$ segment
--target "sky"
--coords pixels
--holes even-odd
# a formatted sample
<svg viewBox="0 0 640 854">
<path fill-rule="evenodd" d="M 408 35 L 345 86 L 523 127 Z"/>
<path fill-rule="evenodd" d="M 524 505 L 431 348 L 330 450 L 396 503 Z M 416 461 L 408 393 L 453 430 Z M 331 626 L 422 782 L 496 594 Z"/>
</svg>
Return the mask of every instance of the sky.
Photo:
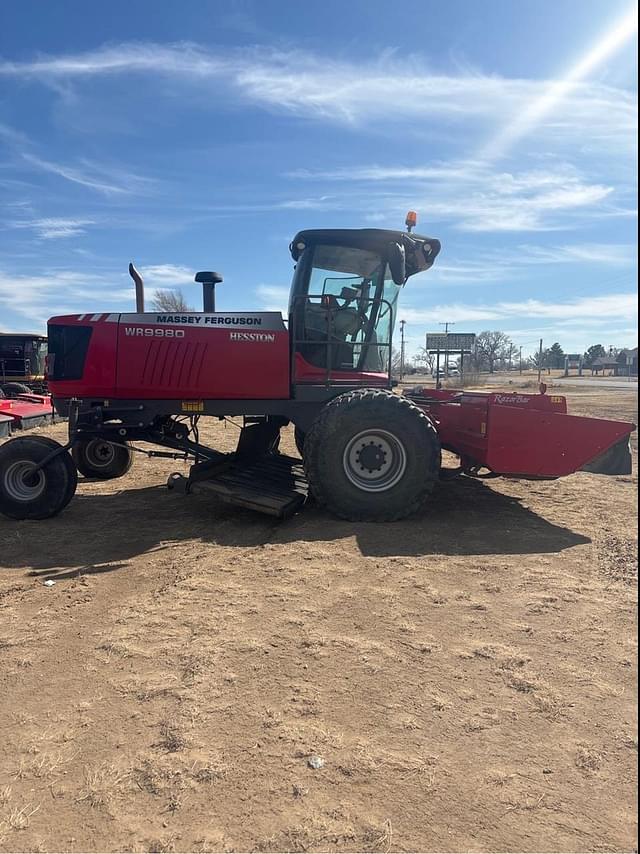
<svg viewBox="0 0 640 854">
<path fill-rule="evenodd" d="M 407 209 L 419 212 L 417 232 L 440 239 L 443 248 L 432 270 L 411 278 L 401 294 L 398 317 L 405 320 L 409 354 L 423 345 L 425 333 L 448 321 L 455 332 L 506 331 L 525 354 L 558 341 L 567 352 L 582 352 L 593 343 L 620 347 L 637 345 L 637 19 L 628 0 L 406 0 L 400 5 L 381 0 L 330 0 L 302 5 L 286 0 L 183 0 L 179 4 L 144 0 L 111 0 L 107 5 L 73 0 L 3 0 L 0 4 L 0 331 L 44 331 L 49 315 L 134 309 L 134 290 L 126 270 L 130 259 L 141 269 L 148 290 L 178 287 L 193 306 L 200 308 L 200 286 L 193 284 L 194 271 L 213 269 L 225 275 L 217 291 L 218 310 L 285 309 L 293 264 L 287 247 L 298 229 L 326 227 L 403 228 Z"/>
</svg>

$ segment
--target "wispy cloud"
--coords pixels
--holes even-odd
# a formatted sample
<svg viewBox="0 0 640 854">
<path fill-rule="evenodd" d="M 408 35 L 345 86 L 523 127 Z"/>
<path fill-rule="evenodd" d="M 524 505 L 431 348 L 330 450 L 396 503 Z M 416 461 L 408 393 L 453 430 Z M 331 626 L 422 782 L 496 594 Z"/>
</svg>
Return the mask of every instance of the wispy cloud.
<svg viewBox="0 0 640 854">
<path fill-rule="evenodd" d="M 22 151 L 21 155 L 24 161 L 39 170 L 50 173 L 71 182 L 99 192 L 107 196 L 138 194 L 142 191 L 148 191 L 154 182 L 150 179 L 116 168 L 83 160 L 78 164 L 71 165 L 50 161 L 29 152 Z"/>
<path fill-rule="evenodd" d="M 409 208 L 416 206 L 429 220 L 452 222 L 458 229 L 471 232 L 528 231 L 545 231 L 567 226 L 570 215 L 606 215 L 615 190 L 613 186 L 589 182 L 576 167 L 567 163 L 556 163 L 543 170 L 524 170 L 508 172 L 477 161 L 453 161 L 448 163 L 427 164 L 415 167 L 370 165 L 319 171 L 306 170 L 290 173 L 288 177 L 322 184 L 339 182 L 346 190 L 329 198 L 326 203 L 336 206 L 359 205 L 365 210 L 374 206 L 397 219 Z"/>
<path fill-rule="evenodd" d="M 145 282 L 145 285 L 161 289 L 194 284 L 194 280 L 195 272 L 189 268 L 183 266 L 170 264 L 159 264 L 157 265 L 146 265 L 140 268 L 140 272 Z"/>
<path fill-rule="evenodd" d="M 415 283 L 423 283 L 428 286 L 434 283 L 462 283 L 466 284 L 507 281 L 512 281 L 538 271 L 539 266 L 546 266 L 552 269 L 558 265 L 601 265 L 606 268 L 613 267 L 630 270 L 627 278 L 632 279 L 637 257 L 635 244 L 594 244 L 572 244 L 541 246 L 522 244 L 512 249 L 487 251 L 482 249 L 466 258 L 442 258 L 427 274 L 416 276 Z"/>
<path fill-rule="evenodd" d="M 289 288 L 285 286 L 278 286 L 262 284 L 256 288 L 255 292 L 259 302 L 264 310 L 271 311 L 281 311 L 286 316 L 289 297 Z"/>
<path fill-rule="evenodd" d="M 80 80 L 101 75 L 152 74 L 184 80 L 209 89 L 215 84 L 217 96 L 222 97 L 221 82 L 229 92 L 268 109 L 348 123 L 360 123 L 384 117 L 385 123 L 400 119 L 430 119 L 444 116 L 452 124 L 482 124 L 488 133 L 497 123 L 504 126 L 525 104 L 535 103 L 547 95 L 554 81 L 517 79 L 467 72 L 458 75 L 434 73 L 416 58 L 398 59 L 387 53 L 375 62 L 350 62 L 298 51 L 251 49 L 213 52 L 191 43 L 170 44 L 126 43 L 81 53 L 41 58 L 30 62 L 0 62 L 0 75 L 47 80 L 56 79 Z M 635 124 L 635 99 L 632 93 L 607 86 L 596 81 L 577 81 L 563 97 L 561 117 L 550 110 L 538 116 L 538 132 L 559 140 L 589 139 L 590 144 L 618 145 L 632 150 Z"/>
<path fill-rule="evenodd" d="M 95 220 L 87 219 L 75 219 L 57 218 L 53 217 L 23 221 L 17 221 L 9 224 L 9 227 L 19 229 L 32 229 L 40 239 L 58 239 L 78 236 L 86 233 L 87 226 L 95 224 Z"/>
<path fill-rule="evenodd" d="M 637 293 L 619 293 L 599 296 L 583 297 L 563 302 L 557 302 L 528 299 L 513 302 L 501 301 L 494 304 L 473 304 L 455 303 L 438 305 L 427 309 L 407 308 L 402 309 L 402 315 L 408 322 L 437 324 L 440 318 L 452 322 L 476 322 L 493 321 L 499 323 L 515 318 L 543 318 L 555 320 L 606 319 L 615 318 L 628 321 L 637 316 L 638 306 Z"/>
<path fill-rule="evenodd" d="M 155 180 L 132 172 L 116 165 L 96 162 L 83 158 L 71 163 L 58 162 L 41 156 L 38 152 L 38 146 L 24 133 L 4 123 L 0 123 L 0 138 L 19 161 L 37 171 L 51 174 L 70 182 L 98 192 L 106 196 L 121 196 L 147 194 L 158 184 Z"/>
<path fill-rule="evenodd" d="M 21 319 L 14 328 L 34 331 L 43 330 L 48 318 L 54 315 L 111 308 L 115 305 L 124 309 L 133 308 L 134 292 L 126 273 L 105 271 L 100 273 L 95 273 L 66 270 L 47 269 L 38 274 L 14 274 L 0 269 L 0 317 L 10 312 Z"/>
</svg>

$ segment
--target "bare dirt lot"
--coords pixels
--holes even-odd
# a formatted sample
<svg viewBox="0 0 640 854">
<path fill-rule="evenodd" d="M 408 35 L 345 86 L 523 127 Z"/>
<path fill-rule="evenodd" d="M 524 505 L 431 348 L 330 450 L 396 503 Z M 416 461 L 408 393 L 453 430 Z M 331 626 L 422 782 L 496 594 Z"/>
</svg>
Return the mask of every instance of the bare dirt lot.
<svg viewBox="0 0 640 854">
<path fill-rule="evenodd" d="M 458 480 L 441 486 L 426 511 L 404 522 L 384 525 L 340 523 L 311 506 L 286 524 L 214 503 L 204 496 L 179 497 L 163 487 L 168 473 L 183 464 L 141 459 L 121 481 L 80 483 L 75 499 L 59 518 L 37 523 L 0 521 L 0 849 L 15 851 L 343 850 L 348 851 L 630 851 L 636 846 L 636 688 L 637 476 L 607 478 L 582 473 L 556 482 Z M 635 420 L 635 395 L 591 389 L 568 394 L 572 412 Z M 234 426 L 215 424 L 204 437 L 230 449 L 235 439 Z M 61 439 L 66 429 L 60 424 L 43 432 Z M 319 769 L 308 765 L 314 755 L 325 761 Z M 288 433 L 284 450 L 295 453 Z"/>
</svg>

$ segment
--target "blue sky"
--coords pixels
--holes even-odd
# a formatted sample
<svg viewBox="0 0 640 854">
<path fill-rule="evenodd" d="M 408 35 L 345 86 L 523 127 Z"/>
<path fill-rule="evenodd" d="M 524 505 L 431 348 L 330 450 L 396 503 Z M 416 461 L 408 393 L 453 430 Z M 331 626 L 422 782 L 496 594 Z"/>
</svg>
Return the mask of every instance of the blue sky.
<svg viewBox="0 0 640 854">
<path fill-rule="evenodd" d="M 0 5 L 0 330 L 43 330 L 47 317 L 58 313 L 133 309 L 133 292 L 126 271 L 130 258 L 142 269 L 148 287 L 180 287 L 193 305 L 200 305 L 194 270 L 215 269 L 225 274 L 217 302 L 221 310 L 284 307 L 292 269 L 287 245 L 297 230 L 308 227 L 402 227 L 407 208 L 419 211 L 419 232 L 441 239 L 444 248 L 433 270 L 410 281 L 401 297 L 400 317 L 406 318 L 410 352 L 442 321 L 456 322 L 455 331 L 504 330 L 529 353 L 539 337 L 577 353 L 593 343 L 624 346 L 637 344 L 637 86 L 637 25 L 628 2 L 613 0 L 448 0 L 408 0 L 400 5 L 378 0 L 324 0 L 320 3 L 184 0 L 180 3 L 4 0 Z"/>
</svg>

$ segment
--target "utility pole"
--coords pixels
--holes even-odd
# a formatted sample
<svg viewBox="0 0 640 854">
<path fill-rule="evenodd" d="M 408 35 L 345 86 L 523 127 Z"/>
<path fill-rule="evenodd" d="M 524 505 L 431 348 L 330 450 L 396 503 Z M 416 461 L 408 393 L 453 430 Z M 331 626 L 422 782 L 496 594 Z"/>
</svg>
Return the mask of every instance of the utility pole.
<svg viewBox="0 0 640 854">
<path fill-rule="evenodd" d="M 539 345 L 538 366 L 538 385 L 541 381 L 542 361 L 543 343 L 543 339 L 540 339 Z"/>
<path fill-rule="evenodd" d="M 524 346 L 520 345 L 519 350 L 519 373 L 522 374 L 523 367 L 522 366 L 522 351 L 523 347 Z"/>
<path fill-rule="evenodd" d="M 405 341 L 404 332 L 406 320 L 400 320 L 401 340 L 401 346 L 400 369 L 400 381 L 403 381 L 404 373 L 405 351 Z"/>
<path fill-rule="evenodd" d="M 448 378 L 449 363 L 448 365 L 449 354 L 448 343 L 447 344 L 445 354 L 445 377 Z M 448 336 L 449 326 L 455 325 L 455 322 L 442 322 L 438 324 L 445 327 L 445 336 Z"/>
</svg>

